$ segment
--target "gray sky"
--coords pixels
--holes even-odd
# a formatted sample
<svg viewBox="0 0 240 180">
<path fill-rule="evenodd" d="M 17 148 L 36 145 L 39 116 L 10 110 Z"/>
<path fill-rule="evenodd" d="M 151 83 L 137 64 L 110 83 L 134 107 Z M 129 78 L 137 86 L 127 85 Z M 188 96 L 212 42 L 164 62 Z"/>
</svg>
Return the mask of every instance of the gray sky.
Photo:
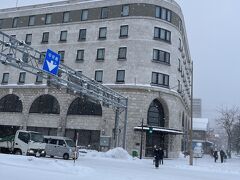
<svg viewBox="0 0 240 180">
<path fill-rule="evenodd" d="M 238 53 L 240 52 L 240 22 L 238 19 L 240 16 L 239 6 L 240 8 L 240 0 L 176 0 L 180 5 L 184 14 L 191 55 L 194 62 L 194 97 L 201 98 L 202 100 L 203 116 L 212 119 L 216 116 L 216 108 L 223 105 L 228 106 L 239 105 L 240 93 L 240 85 L 239 80 L 240 74 L 239 67 L 240 65 Z M 49 2 L 53 2 L 58 0 L 18 0 L 18 6 Z M 1 8 L 13 7 L 16 6 L 16 0 L 1 0 Z"/>
</svg>

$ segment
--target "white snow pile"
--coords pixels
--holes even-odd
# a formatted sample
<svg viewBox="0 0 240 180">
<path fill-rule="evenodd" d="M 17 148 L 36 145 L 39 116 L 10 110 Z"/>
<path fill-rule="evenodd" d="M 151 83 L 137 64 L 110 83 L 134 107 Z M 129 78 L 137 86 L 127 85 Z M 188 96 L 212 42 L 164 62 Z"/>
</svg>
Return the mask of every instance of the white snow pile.
<svg viewBox="0 0 240 180">
<path fill-rule="evenodd" d="M 89 150 L 83 155 L 86 157 L 90 157 L 107 158 L 117 159 L 126 160 L 131 160 L 133 159 L 132 156 L 129 155 L 127 151 L 120 147 L 118 147 L 113 149 L 112 149 L 106 152 L 100 152 L 92 150 L 89 151 Z"/>
<path fill-rule="evenodd" d="M 129 155 L 127 151 L 120 147 L 116 148 L 115 148 L 108 151 L 104 154 L 106 158 L 107 157 L 117 159 L 124 159 L 128 160 L 132 159 L 132 156 Z"/>
</svg>

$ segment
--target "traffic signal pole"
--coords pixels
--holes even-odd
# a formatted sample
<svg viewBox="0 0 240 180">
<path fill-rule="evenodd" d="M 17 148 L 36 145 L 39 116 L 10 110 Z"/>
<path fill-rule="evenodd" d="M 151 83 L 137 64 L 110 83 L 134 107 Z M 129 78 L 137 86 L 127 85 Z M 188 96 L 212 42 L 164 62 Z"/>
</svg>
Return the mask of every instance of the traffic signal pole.
<svg viewBox="0 0 240 180">
<path fill-rule="evenodd" d="M 143 146 L 142 148 L 143 144 L 143 120 L 144 120 L 142 117 L 141 130 L 141 136 L 140 149 L 140 159 L 142 159 L 142 150 Z"/>
</svg>

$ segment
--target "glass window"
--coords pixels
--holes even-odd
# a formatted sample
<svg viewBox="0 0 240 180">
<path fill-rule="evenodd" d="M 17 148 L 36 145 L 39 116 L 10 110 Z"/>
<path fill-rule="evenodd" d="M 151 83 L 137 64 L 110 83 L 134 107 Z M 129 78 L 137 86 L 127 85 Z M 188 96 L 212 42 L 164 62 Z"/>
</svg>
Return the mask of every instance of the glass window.
<svg viewBox="0 0 240 180">
<path fill-rule="evenodd" d="M 9 94 L 5 96 L 1 99 L 0 100 L 0 112 L 22 112 L 23 106 L 22 108 L 22 103 L 18 96 L 11 94 Z"/>
<path fill-rule="evenodd" d="M 82 10 L 81 17 L 82 22 L 83 21 L 88 20 L 88 10 Z"/>
<path fill-rule="evenodd" d="M 156 18 L 159 18 L 165 20 L 169 22 L 171 22 L 171 11 L 167 9 L 162 7 L 156 6 L 155 15 Z"/>
<path fill-rule="evenodd" d="M 46 94 L 47 95 L 43 95 L 39 96 L 32 104 L 29 113 L 36 113 L 53 114 L 59 114 L 60 112 L 60 107 L 58 102 L 56 98 L 50 95 Z"/>
<path fill-rule="evenodd" d="M 51 24 L 52 22 L 52 14 L 46 14 L 45 19 L 45 24 Z"/>
<path fill-rule="evenodd" d="M 64 12 L 63 15 L 63 23 L 65 23 L 69 22 L 70 18 L 70 12 Z"/>
<path fill-rule="evenodd" d="M 100 48 L 102 49 L 97 49 L 97 60 L 104 60 L 105 54 L 105 48 Z"/>
<path fill-rule="evenodd" d="M 171 41 L 171 32 L 165 29 L 160 28 L 156 27 L 154 29 L 154 38 L 156 39 L 163 40 L 170 43 Z"/>
<path fill-rule="evenodd" d="M 29 16 L 28 26 L 32 26 L 35 25 L 35 16 Z"/>
<path fill-rule="evenodd" d="M 99 28 L 99 39 L 106 39 L 107 31 L 107 27 L 103 27 Z"/>
<path fill-rule="evenodd" d="M 64 140 L 58 140 L 58 145 L 60 146 L 64 146 L 65 145 L 66 147 L 66 142 L 65 144 Z"/>
<path fill-rule="evenodd" d="M 19 18 L 18 17 L 14 17 L 16 18 L 13 18 L 12 27 L 15 28 L 18 26 L 18 22 Z"/>
<path fill-rule="evenodd" d="M 19 139 L 25 143 L 28 143 L 30 139 L 30 137 L 28 133 L 24 132 L 19 132 L 18 137 Z"/>
<path fill-rule="evenodd" d="M 95 80 L 98 82 L 102 82 L 103 76 L 103 71 L 101 70 L 97 70 L 99 71 L 95 71 Z"/>
<path fill-rule="evenodd" d="M 76 60 L 79 61 L 83 61 L 84 59 L 84 50 L 77 50 L 77 55 Z"/>
<path fill-rule="evenodd" d="M 32 34 L 26 34 L 25 43 L 29 45 L 31 44 L 32 38 Z"/>
<path fill-rule="evenodd" d="M 168 87 L 169 85 L 169 75 L 164 74 L 160 73 L 152 72 L 152 78 L 151 83 L 154 85 L 158 85 Z"/>
<path fill-rule="evenodd" d="M 120 47 L 119 50 L 118 55 L 118 59 L 126 59 L 127 51 L 127 47 Z"/>
<path fill-rule="evenodd" d="M 42 72 L 37 72 L 36 81 L 36 83 L 42 83 L 43 81 L 43 77 L 41 76 L 43 76 Z"/>
<path fill-rule="evenodd" d="M 161 16 L 161 8 L 158 6 L 156 6 L 156 8 L 155 17 L 160 18 Z"/>
<path fill-rule="evenodd" d="M 117 70 L 116 82 L 124 82 L 125 80 L 125 70 Z"/>
<path fill-rule="evenodd" d="M 23 62 L 28 63 L 29 58 L 29 54 L 24 52 L 22 58 Z"/>
<path fill-rule="evenodd" d="M 80 29 L 79 32 L 79 41 L 85 41 L 86 39 L 86 29 Z"/>
<path fill-rule="evenodd" d="M 40 64 L 43 63 L 43 62 L 45 58 L 46 52 L 41 52 L 41 53 L 39 57 L 39 62 Z"/>
<path fill-rule="evenodd" d="M 2 83 L 5 84 L 7 84 L 9 79 L 9 73 L 3 73 Z"/>
<path fill-rule="evenodd" d="M 123 5 L 122 8 L 122 14 L 121 12 L 122 16 L 129 16 L 129 5 Z"/>
<path fill-rule="evenodd" d="M 60 56 L 61 62 L 64 62 L 65 51 L 58 51 L 58 53 Z"/>
<path fill-rule="evenodd" d="M 79 97 L 74 100 L 71 104 L 68 110 L 67 114 L 70 115 L 91 115 L 102 116 L 102 110 L 101 105 L 100 103 L 96 101 L 97 102 L 90 101 L 90 99 L 85 96 L 80 97 L 82 98 Z"/>
<path fill-rule="evenodd" d="M 60 41 L 67 41 L 67 31 L 61 31 L 60 37 Z"/>
<path fill-rule="evenodd" d="M 120 37 L 128 37 L 128 25 L 122 25 L 124 26 L 120 26 Z"/>
<path fill-rule="evenodd" d="M 108 7 L 103 7 L 101 10 L 101 19 L 108 18 Z"/>
<path fill-rule="evenodd" d="M 20 72 L 19 79 L 18 83 L 19 82 L 20 83 L 25 83 L 26 72 Z"/>
<path fill-rule="evenodd" d="M 42 38 L 42 43 L 48 43 L 49 39 L 49 32 L 44 32 Z"/>
<path fill-rule="evenodd" d="M 50 144 L 58 145 L 57 144 L 57 140 L 55 139 L 50 139 L 49 145 Z"/>
<path fill-rule="evenodd" d="M 167 14 L 166 15 L 167 10 L 164 8 L 162 8 L 161 13 L 161 19 L 162 19 L 166 20 Z"/>
<path fill-rule="evenodd" d="M 170 53 L 160 50 L 154 49 L 153 52 L 153 59 L 154 61 L 158 61 L 166 63 L 168 63 L 169 65 L 170 61 Z"/>
</svg>

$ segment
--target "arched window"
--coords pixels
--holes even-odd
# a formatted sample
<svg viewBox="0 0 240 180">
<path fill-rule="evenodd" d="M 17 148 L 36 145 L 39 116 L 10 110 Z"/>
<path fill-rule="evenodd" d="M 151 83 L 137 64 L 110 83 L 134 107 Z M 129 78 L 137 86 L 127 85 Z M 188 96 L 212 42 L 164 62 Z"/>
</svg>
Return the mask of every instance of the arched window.
<svg viewBox="0 0 240 180">
<path fill-rule="evenodd" d="M 23 109 L 21 100 L 20 100 L 18 96 L 11 94 L 4 96 L 0 101 L 0 112 L 22 112 Z"/>
<path fill-rule="evenodd" d="M 148 110 L 148 120 L 147 118 L 148 125 L 153 126 L 155 126 L 164 127 L 165 123 L 164 112 L 162 104 L 156 99 L 152 101 Z"/>
<path fill-rule="evenodd" d="M 89 100 L 89 98 L 85 97 L 79 98 L 81 97 L 78 97 L 72 102 L 68 110 L 67 114 L 70 115 L 91 115 L 102 116 L 102 110 L 101 105 L 100 103 L 96 103 Z"/>
<path fill-rule="evenodd" d="M 60 112 L 60 107 L 58 102 L 56 98 L 50 95 L 42 95 L 36 99 L 31 106 L 29 113 L 35 113 L 52 114 L 59 114 Z"/>
</svg>

